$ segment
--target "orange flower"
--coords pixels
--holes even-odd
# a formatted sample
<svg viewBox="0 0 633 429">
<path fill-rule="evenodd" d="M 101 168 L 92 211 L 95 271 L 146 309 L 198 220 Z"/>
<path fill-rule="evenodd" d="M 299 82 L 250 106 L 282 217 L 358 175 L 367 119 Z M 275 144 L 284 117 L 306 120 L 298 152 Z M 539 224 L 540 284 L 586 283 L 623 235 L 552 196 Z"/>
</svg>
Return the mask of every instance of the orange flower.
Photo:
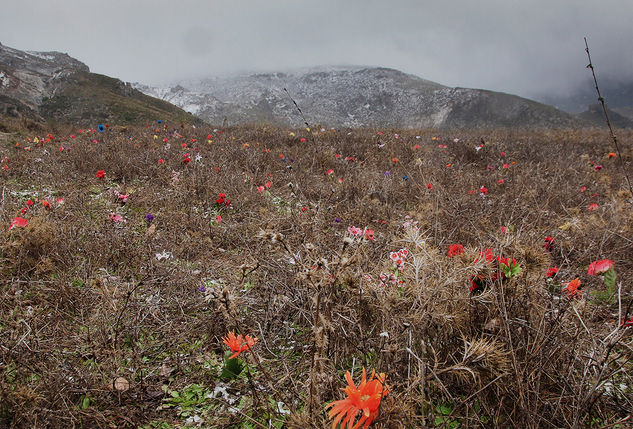
<svg viewBox="0 0 633 429">
<path fill-rule="evenodd" d="M 249 334 L 244 337 L 240 334 L 236 337 L 233 331 L 230 331 L 227 336 L 228 337 L 223 338 L 223 342 L 235 353 L 228 358 L 232 359 L 236 357 L 242 352 L 248 350 L 257 342 L 257 338 L 253 338 Z"/>
<path fill-rule="evenodd" d="M 567 283 L 563 283 L 567 286 L 562 289 L 563 291 L 567 291 L 568 297 L 577 297 L 583 292 L 578 289 L 581 285 L 581 281 L 577 278 Z"/>
<path fill-rule="evenodd" d="M 376 376 L 374 370 L 367 382 L 365 368 L 363 368 L 361 383 L 356 387 L 349 372 L 346 372 L 345 376 L 348 386 L 343 389 L 347 395 L 346 399 L 335 401 L 327 405 L 325 409 L 330 408 L 329 415 L 330 419 L 336 416 L 331 427 L 334 428 L 342 419 L 341 428 L 343 428 L 347 425 L 347 429 L 357 429 L 362 425 L 366 429 L 373 421 L 377 417 L 381 399 L 388 394 L 388 390 L 385 390 L 385 382 L 386 376 L 382 373 Z M 363 412 L 361 418 L 354 424 L 355 419 L 359 412 Z"/>
</svg>

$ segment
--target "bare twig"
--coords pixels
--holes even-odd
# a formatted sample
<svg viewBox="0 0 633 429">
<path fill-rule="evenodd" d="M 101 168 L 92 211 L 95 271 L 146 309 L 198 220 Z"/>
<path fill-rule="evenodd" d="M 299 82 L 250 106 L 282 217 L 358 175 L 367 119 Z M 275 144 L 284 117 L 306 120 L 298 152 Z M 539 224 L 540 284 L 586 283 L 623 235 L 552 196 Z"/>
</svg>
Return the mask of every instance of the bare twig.
<svg viewBox="0 0 633 429">
<path fill-rule="evenodd" d="M 589 62 L 587 68 L 591 69 L 596 91 L 598 96 L 598 100 L 601 104 L 607 126 L 616 151 L 618 156 L 618 163 L 627 182 L 631 198 L 633 199 L 633 186 L 632 186 L 627 172 L 625 168 L 617 138 L 615 134 L 609 118 L 606 106 L 605 101 L 600 92 L 593 64 L 590 55 L 587 39 L 586 37 L 584 38 L 586 49 L 585 48 Z"/>
</svg>

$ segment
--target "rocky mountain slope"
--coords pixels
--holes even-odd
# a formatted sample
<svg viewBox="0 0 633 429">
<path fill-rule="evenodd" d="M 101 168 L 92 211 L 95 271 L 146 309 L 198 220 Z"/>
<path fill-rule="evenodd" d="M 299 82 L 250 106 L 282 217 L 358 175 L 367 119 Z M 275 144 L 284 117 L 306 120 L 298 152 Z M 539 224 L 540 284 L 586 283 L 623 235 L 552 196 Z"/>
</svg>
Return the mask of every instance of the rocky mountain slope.
<svg viewBox="0 0 633 429">
<path fill-rule="evenodd" d="M 79 124 L 92 124 L 96 121 L 124 123 L 132 123 L 144 120 L 164 119 L 174 121 L 201 122 L 200 120 L 167 102 L 146 95 L 119 80 L 90 72 L 88 66 L 66 54 L 55 52 L 29 52 L 17 50 L 0 44 L 0 116 L 11 118 L 26 118 L 37 121 L 52 121 Z"/>
<path fill-rule="evenodd" d="M 170 102 L 212 123 L 242 123 L 265 122 L 290 126 L 301 126 L 304 121 L 291 100 L 296 100 L 308 123 L 328 126 L 370 126 L 416 128 L 539 127 L 570 127 L 579 125 L 579 120 L 571 115 L 544 104 L 509 94 L 477 89 L 452 88 L 392 69 L 371 67 L 324 67 L 286 72 L 250 74 L 183 81 L 169 87 L 154 87 L 138 84 L 133 85 L 143 92 Z"/>
</svg>

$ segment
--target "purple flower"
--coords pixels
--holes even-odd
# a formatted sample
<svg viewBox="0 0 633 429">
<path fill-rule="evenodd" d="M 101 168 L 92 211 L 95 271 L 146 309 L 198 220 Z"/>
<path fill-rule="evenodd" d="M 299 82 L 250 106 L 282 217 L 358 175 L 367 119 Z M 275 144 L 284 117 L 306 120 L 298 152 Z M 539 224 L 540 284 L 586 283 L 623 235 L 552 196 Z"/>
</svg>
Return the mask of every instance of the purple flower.
<svg viewBox="0 0 633 429">
<path fill-rule="evenodd" d="M 385 171 L 384 175 L 385 173 L 385 176 L 389 176 L 390 175 L 390 171 Z"/>
<path fill-rule="evenodd" d="M 335 217 L 335 221 L 336 223 L 340 223 L 343 221 L 341 219 L 337 217 L 336 219 Z"/>
<path fill-rule="evenodd" d="M 205 291 L 206 293 L 206 289 L 204 285 L 201 285 L 197 290 L 200 292 L 204 293 Z"/>
<path fill-rule="evenodd" d="M 151 213 L 147 213 L 145 216 L 145 220 L 149 223 L 151 223 L 154 219 L 154 217 Z"/>
</svg>

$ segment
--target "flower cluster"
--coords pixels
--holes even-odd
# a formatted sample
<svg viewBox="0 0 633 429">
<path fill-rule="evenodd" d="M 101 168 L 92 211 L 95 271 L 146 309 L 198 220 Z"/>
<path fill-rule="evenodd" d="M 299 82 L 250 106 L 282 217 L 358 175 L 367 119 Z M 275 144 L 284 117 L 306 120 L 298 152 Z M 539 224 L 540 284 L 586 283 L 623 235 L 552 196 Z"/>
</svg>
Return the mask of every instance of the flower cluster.
<svg viewBox="0 0 633 429">
<path fill-rule="evenodd" d="M 381 272 L 379 276 L 381 281 L 380 280 L 379 286 L 384 287 L 386 286 L 388 282 L 394 285 L 401 285 L 404 283 L 401 275 L 405 267 L 405 263 L 407 259 L 409 254 L 408 250 L 403 248 L 396 252 L 390 252 L 390 258 L 393 264 L 392 272 L 388 273 Z"/>
<path fill-rule="evenodd" d="M 340 422 L 343 429 L 344 427 L 356 429 L 362 426 L 366 428 L 375 420 L 378 415 L 381 399 L 389 393 L 385 384 L 386 375 L 383 373 L 376 375 L 373 370 L 368 380 L 367 380 L 365 368 L 363 368 L 361 382 L 356 386 L 348 370 L 345 375 L 345 379 L 348 385 L 343 389 L 347 396 L 345 399 L 334 401 L 325 407 L 330 409 L 329 414 L 329 418 L 334 418 L 332 427 L 335 428 Z M 356 422 L 356 417 L 361 413 L 361 417 Z"/>
<path fill-rule="evenodd" d="M 390 258 L 393 262 L 394 266 L 394 269 L 396 269 L 399 271 L 403 271 L 405 262 L 408 256 L 408 250 L 403 248 L 396 252 L 391 252 L 390 257 Z"/>
<path fill-rule="evenodd" d="M 231 203 L 229 199 L 226 199 L 226 194 L 224 193 L 219 193 L 218 196 L 217 200 L 216 198 L 216 203 L 218 206 L 222 206 L 223 205 L 229 207 L 231 206 Z"/>
<path fill-rule="evenodd" d="M 500 255 L 495 255 L 491 249 L 487 248 L 478 255 L 474 262 L 475 265 L 480 261 L 485 261 L 485 271 L 472 276 L 470 280 L 471 285 L 468 290 L 472 293 L 481 292 L 488 286 L 499 280 L 503 280 L 514 274 L 519 274 L 521 270 L 517 262 L 514 258 L 507 258 Z"/>
<path fill-rule="evenodd" d="M 386 287 L 387 283 L 388 282 L 394 285 L 402 285 L 404 280 L 400 279 L 394 272 L 388 274 L 381 272 L 379 276 L 381 280 L 379 286 L 384 287 Z"/>
<path fill-rule="evenodd" d="M 366 228 L 364 229 L 359 228 L 355 226 L 350 226 L 347 230 L 350 234 L 357 237 L 361 237 L 369 241 L 374 241 L 375 237 L 374 234 L 374 230 Z"/>
<path fill-rule="evenodd" d="M 413 221 L 412 217 L 407 215 L 406 217 L 405 215 L 405 220 L 402 225 L 405 230 L 411 229 L 418 232 L 419 228 L 417 225 L 418 225 L 418 221 Z"/>
</svg>

